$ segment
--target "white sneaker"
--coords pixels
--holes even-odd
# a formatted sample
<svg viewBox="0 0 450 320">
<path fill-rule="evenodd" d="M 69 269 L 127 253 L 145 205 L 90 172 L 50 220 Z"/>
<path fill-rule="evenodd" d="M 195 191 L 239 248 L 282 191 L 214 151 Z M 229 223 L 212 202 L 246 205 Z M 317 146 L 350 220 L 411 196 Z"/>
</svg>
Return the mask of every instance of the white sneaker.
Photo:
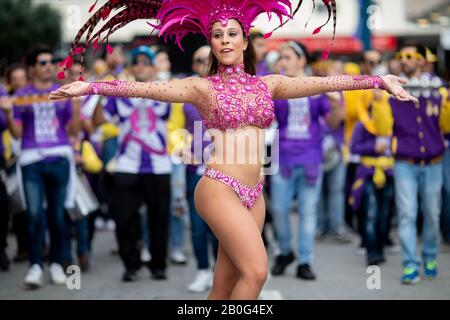
<svg viewBox="0 0 450 320">
<path fill-rule="evenodd" d="M 102 217 L 98 217 L 95 219 L 94 226 L 95 224 L 95 229 L 97 230 L 101 230 L 105 229 L 105 221 Z"/>
<path fill-rule="evenodd" d="M 201 293 L 206 291 L 212 287 L 212 283 L 213 275 L 211 271 L 209 270 L 199 270 L 196 275 L 195 279 L 194 280 L 188 287 L 189 292 L 197 293 Z"/>
<path fill-rule="evenodd" d="M 30 288 L 37 288 L 43 285 L 43 271 L 40 265 L 38 264 L 34 264 L 29 268 L 24 280 L 26 286 Z"/>
<path fill-rule="evenodd" d="M 107 219 L 106 225 L 106 229 L 109 231 L 115 231 L 116 227 L 116 225 L 114 221 L 115 220 L 110 219 L 108 221 Z"/>
<path fill-rule="evenodd" d="M 147 263 L 151 261 L 151 255 L 148 249 L 144 248 L 142 248 L 141 251 L 140 258 L 142 262 Z"/>
<path fill-rule="evenodd" d="M 57 263 L 51 263 L 49 269 L 51 282 L 57 285 L 65 285 L 66 283 L 67 278 L 65 273 L 61 265 Z"/>
<path fill-rule="evenodd" d="M 186 255 L 180 250 L 176 250 L 172 252 L 171 251 L 170 257 L 171 261 L 176 264 L 185 264 L 187 261 Z"/>
</svg>

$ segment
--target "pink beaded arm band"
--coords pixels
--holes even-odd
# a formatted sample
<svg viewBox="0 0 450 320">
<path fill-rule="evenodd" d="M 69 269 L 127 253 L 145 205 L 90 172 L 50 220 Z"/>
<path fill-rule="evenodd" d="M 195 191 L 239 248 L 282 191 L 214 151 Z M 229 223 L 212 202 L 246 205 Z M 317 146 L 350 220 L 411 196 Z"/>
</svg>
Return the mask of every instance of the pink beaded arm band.
<svg viewBox="0 0 450 320">
<path fill-rule="evenodd" d="M 115 81 L 96 82 L 92 82 L 87 90 L 86 95 L 97 95 L 112 96 L 125 97 L 130 95 L 131 84 L 127 81 L 113 80 Z"/>
</svg>

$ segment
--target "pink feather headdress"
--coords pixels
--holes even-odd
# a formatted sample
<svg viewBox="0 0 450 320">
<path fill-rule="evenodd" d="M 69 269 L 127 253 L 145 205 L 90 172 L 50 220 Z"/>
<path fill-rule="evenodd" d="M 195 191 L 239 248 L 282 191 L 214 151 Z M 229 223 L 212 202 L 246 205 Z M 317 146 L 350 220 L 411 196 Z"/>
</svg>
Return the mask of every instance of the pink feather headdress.
<svg viewBox="0 0 450 320">
<path fill-rule="evenodd" d="M 244 30 L 245 36 L 249 34 L 252 24 L 259 15 L 266 14 L 270 20 L 274 14 L 280 21 L 280 25 L 264 37 L 270 37 L 273 32 L 280 28 L 297 14 L 304 0 L 300 0 L 293 13 L 291 0 L 109 0 L 99 9 L 93 15 L 78 32 L 68 57 L 59 65 L 65 69 L 58 74 L 58 78 L 63 79 L 65 75 L 65 70 L 72 65 L 74 56 L 80 54 L 82 58 L 88 46 L 92 44 L 95 54 L 100 42 L 106 41 L 106 49 L 110 54 L 112 50 L 108 43 L 109 36 L 132 21 L 140 19 L 158 19 L 157 25 L 149 24 L 159 31 L 159 35 L 164 37 L 165 41 L 173 37 L 178 45 L 182 50 L 181 41 L 188 33 L 202 33 L 209 41 L 212 25 L 219 20 L 224 27 L 228 20 L 234 18 L 240 22 Z M 333 16 L 334 27 L 332 40 L 330 46 L 322 55 L 325 60 L 334 41 L 336 28 L 336 0 L 321 0 L 328 10 L 328 19 L 323 25 L 315 29 L 313 34 L 318 34 Z M 94 28 L 103 20 L 108 20 L 99 30 L 94 33 Z M 81 39 L 87 30 L 86 42 L 81 43 Z M 98 0 L 88 9 L 91 13 L 96 5 Z M 314 9 L 316 5 L 315 0 L 312 0 Z M 112 11 L 114 15 L 108 21 Z M 101 35 L 106 34 L 101 40 Z M 284 17 L 288 18 L 283 21 Z"/>
<path fill-rule="evenodd" d="M 164 36 L 165 40 L 170 37 L 175 37 L 176 43 L 180 46 L 181 39 L 185 37 L 188 33 L 202 33 L 209 41 L 212 25 L 218 21 L 225 27 L 229 19 L 234 18 L 240 22 L 247 37 L 254 21 L 260 14 L 267 13 L 269 19 L 275 14 L 283 24 L 283 17 L 292 18 L 292 6 L 290 0 L 216 0 L 200 1 L 178 0 L 165 0 L 157 15 L 160 24 L 154 27 L 160 31 L 160 36 Z"/>
</svg>

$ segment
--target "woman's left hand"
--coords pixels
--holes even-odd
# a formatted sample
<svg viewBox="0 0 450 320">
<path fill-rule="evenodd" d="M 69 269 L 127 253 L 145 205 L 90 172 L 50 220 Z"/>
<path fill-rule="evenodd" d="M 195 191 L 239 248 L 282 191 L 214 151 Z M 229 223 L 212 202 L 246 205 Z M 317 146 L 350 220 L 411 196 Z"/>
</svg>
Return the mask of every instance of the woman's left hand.
<svg viewBox="0 0 450 320">
<path fill-rule="evenodd" d="M 418 99 L 414 97 L 406 91 L 403 87 L 403 85 L 407 83 L 408 81 L 404 79 L 397 76 L 391 75 L 387 75 L 381 77 L 384 82 L 385 86 L 385 90 L 391 94 L 392 95 L 398 100 L 403 101 L 410 101 L 415 103 L 419 103 Z"/>
</svg>

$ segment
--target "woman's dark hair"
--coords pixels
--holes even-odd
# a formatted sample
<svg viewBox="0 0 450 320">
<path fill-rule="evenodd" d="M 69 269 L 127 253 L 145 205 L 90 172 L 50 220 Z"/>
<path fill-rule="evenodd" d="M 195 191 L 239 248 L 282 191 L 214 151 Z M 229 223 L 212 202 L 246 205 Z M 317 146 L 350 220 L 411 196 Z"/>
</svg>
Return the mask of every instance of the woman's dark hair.
<svg viewBox="0 0 450 320">
<path fill-rule="evenodd" d="M 297 41 L 287 41 L 283 46 L 283 48 L 289 48 L 293 50 L 297 57 L 298 58 L 303 57 L 307 60 L 306 61 L 308 65 L 310 63 L 312 59 L 311 55 L 308 50 L 306 46 L 302 43 Z"/>
<path fill-rule="evenodd" d="M 45 46 L 40 46 L 33 48 L 28 51 L 26 57 L 25 61 L 27 66 L 34 66 L 37 62 L 37 57 L 41 54 L 52 54 L 52 50 L 49 47 Z"/>
<path fill-rule="evenodd" d="M 251 75 L 256 75 L 256 55 L 254 47 L 250 39 L 244 36 L 244 40 L 248 40 L 248 44 L 247 48 L 244 52 L 244 64 L 245 72 Z M 209 56 L 208 75 L 210 76 L 215 75 L 218 71 L 218 61 L 212 50 L 211 51 Z M 238 21 L 242 31 L 244 30 L 240 22 Z"/>
<path fill-rule="evenodd" d="M 27 74 L 27 70 L 25 65 L 21 63 L 13 63 L 6 68 L 5 73 L 5 78 L 8 84 L 9 82 L 10 84 L 11 80 L 12 73 L 18 70 L 23 69 Z"/>
</svg>

